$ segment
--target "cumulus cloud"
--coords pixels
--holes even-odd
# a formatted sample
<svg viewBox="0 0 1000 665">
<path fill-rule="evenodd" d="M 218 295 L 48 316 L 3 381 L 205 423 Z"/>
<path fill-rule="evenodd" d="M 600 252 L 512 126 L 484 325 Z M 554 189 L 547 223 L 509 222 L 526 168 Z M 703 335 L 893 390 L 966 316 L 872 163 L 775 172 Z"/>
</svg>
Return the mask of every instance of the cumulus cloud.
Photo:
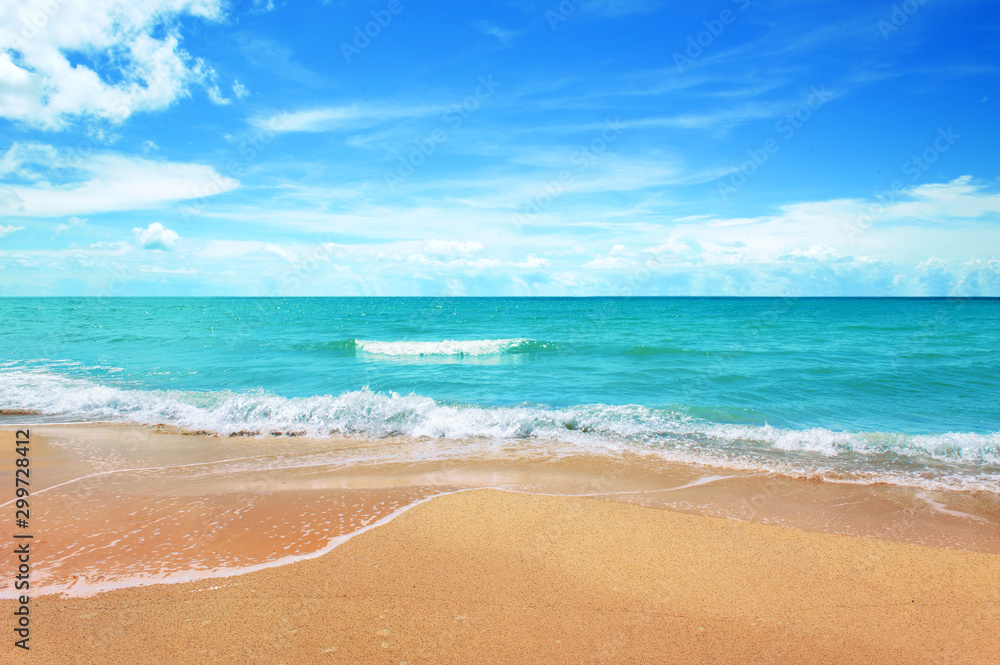
<svg viewBox="0 0 1000 665">
<path fill-rule="evenodd" d="M 197 243 L 157 224 L 137 230 L 130 243 L 107 243 L 65 250 L 88 255 L 95 266 L 113 262 L 130 275 L 147 271 L 139 266 L 157 262 L 180 278 L 182 268 L 197 268 L 184 285 L 216 293 L 220 283 L 242 295 L 406 294 L 417 295 L 517 293 L 527 295 L 632 295 L 837 296 L 850 295 L 949 296 L 1000 295 L 1000 225 L 996 213 L 996 184 L 961 177 L 951 181 L 901 189 L 892 198 L 842 199 L 787 204 L 756 217 L 719 218 L 709 215 L 692 215 L 655 224 L 612 221 L 607 226 L 579 224 L 580 233 L 569 238 L 563 228 L 540 229 L 528 236 L 502 232 L 510 217 L 460 208 L 395 209 L 386 207 L 338 216 L 301 214 L 302 218 L 357 239 L 348 246 L 332 242 L 313 243 L 287 236 L 286 228 L 260 240 L 211 238 L 213 227 L 203 227 Z M 24 160 L 28 154 L 40 161 L 64 157 L 46 146 L 24 145 L 9 159 L 0 152 L 0 167 L 39 191 L 58 178 Z M 0 258 L 44 266 L 49 283 L 73 270 L 72 254 L 30 250 L 5 250 L 0 242 Z M 277 214 L 265 206 L 235 220 L 270 223 L 300 216 Z M 882 212 L 852 238 L 844 230 L 876 202 Z M 97 283 L 97 269 L 86 268 L 79 278 Z M 80 171 L 63 162 L 60 173 L 78 176 Z M 12 286 L 30 273 L 9 271 Z M 898 206 L 923 204 L 906 217 Z M 143 251 L 142 246 L 174 249 L 172 253 Z M 449 229 L 462 229 L 462 236 L 449 235 Z M 948 217 L 948 206 L 962 213 Z M 156 217 L 171 227 L 171 217 Z"/>
<path fill-rule="evenodd" d="M 537 268 L 547 268 L 551 266 L 551 262 L 547 259 L 538 257 L 536 255 L 529 253 L 524 261 L 513 265 L 516 266 L 514 267 L 532 269 Z"/>
<path fill-rule="evenodd" d="M 804 259 L 820 261 L 829 260 L 838 258 L 838 254 L 837 250 L 823 243 L 819 243 L 806 249 L 802 249 L 797 247 L 792 250 L 790 256 L 800 259 Z"/>
<path fill-rule="evenodd" d="M 179 20 L 190 16 L 212 22 L 223 18 L 223 0 L 65 0 L 43 4 L 32 0 L 7 0 L 0 4 L 0 34 L 7 36 L 0 46 L 0 116 L 46 130 L 59 130 L 79 117 L 120 123 L 135 112 L 162 109 L 186 93 L 192 83 L 210 81 L 214 73 L 204 62 L 191 56 L 180 47 Z"/>
<path fill-rule="evenodd" d="M 655 234 L 635 237 L 628 252 L 617 246 L 596 256 L 586 267 L 607 270 L 628 268 L 634 264 L 671 265 L 762 264 L 780 262 L 830 262 L 853 256 L 868 255 L 888 261 L 914 266 L 934 252 L 949 260 L 978 256 L 995 257 L 1000 237 L 1000 195 L 993 186 L 964 176 L 950 181 L 903 188 L 864 199 L 837 199 L 793 203 L 780 206 L 774 213 L 751 218 L 722 218 L 691 216 L 676 220 L 655 244 L 644 245 L 637 240 L 655 239 Z"/>
<path fill-rule="evenodd" d="M 133 228 L 133 233 L 141 247 L 148 250 L 173 250 L 178 239 L 179 235 L 174 231 L 164 227 L 160 222 L 153 222 L 145 229 L 138 227 Z"/>
</svg>

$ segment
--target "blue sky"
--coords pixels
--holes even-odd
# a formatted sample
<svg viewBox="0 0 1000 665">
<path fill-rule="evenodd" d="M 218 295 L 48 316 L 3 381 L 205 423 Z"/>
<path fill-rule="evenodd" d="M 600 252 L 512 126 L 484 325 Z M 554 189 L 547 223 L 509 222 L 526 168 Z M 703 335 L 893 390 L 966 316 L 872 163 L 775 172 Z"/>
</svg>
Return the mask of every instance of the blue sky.
<svg viewBox="0 0 1000 665">
<path fill-rule="evenodd" d="M 0 6 L 0 295 L 1000 295 L 1000 67 L 997 10 L 991 2 L 828 3 L 739 1 L 693 2 L 574 0 L 536 2 L 116 0 L 13 0 Z"/>
</svg>

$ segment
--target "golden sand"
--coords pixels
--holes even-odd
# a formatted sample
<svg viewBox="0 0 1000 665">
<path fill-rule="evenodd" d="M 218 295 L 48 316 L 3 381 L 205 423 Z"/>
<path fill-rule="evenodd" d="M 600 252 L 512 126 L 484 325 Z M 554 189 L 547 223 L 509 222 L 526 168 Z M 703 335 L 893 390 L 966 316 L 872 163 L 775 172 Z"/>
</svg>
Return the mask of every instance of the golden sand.
<svg viewBox="0 0 1000 665">
<path fill-rule="evenodd" d="M 317 557 L 243 575 L 114 590 L 85 597 L 34 596 L 31 605 L 31 652 L 13 648 L 12 600 L 0 601 L 0 615 L 8 616 L 8 643 L 0 646 L 0 663 L 679 663 L 683 662 L 836 663 L 1000 663 L 1000 542 L 996 496 L 934 496 L 952 512 L 934 512 L 926 500 L 882 486 L 864 487 L 743 474 L 717 479 L 718 469 L 648 466 L 641 459 L 547 456 L 514 447 L 497 455 L 433 459 L 433 443 L 393 441 L 232 440 L 151 432 L 138 427 L 37 427 L 32 434 L 33 581 L 80 578 L 90 584 L 121 581 L 131 574 L 190 572 L 221 565 L 245 565 L 313 552 L 332 536 L 351 532 L 421 498 L 431 499 Z M 0 432 L 0 483 L 12 484 L 9 432 Z M 827 529 L 949 546 L 928 547 L 876 538 L 815 533 Z M 501 484 L 517 492 L 467 488 Z M 532 493 L 592 494 L 589 498 Z"/>
<path fill-rule="evenodd" d="M 384 526 L 362 534 L 321 558 L 227 579 L 120 590 L 77 599 L 43 597 L 33 601 L 34 626 L 30 661 L 17 653 L 17 662 L 58 663 L 693 663 L 722 662 L 795 663 L 990 663 L 1000 654 L 1000 556 L 931 548 L 690 515 L 589 499 L 522 495 L 481 489 L 440 497 L 417 507 Z"/>
</svg>

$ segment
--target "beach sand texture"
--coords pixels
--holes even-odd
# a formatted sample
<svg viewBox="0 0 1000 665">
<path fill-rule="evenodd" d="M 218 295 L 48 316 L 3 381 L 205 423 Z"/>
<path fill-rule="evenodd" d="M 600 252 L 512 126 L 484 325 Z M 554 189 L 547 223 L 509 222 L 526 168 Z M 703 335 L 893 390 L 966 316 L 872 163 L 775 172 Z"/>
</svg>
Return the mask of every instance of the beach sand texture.
<svg viewBox="0 0 1000 665">
<path fill-rule="evenodd" d="M 33 601 L 33 648 L 29 656 L 2 649 L 4 662 L 67 663 L 693 663 L 720 662 L 799 663 L 991 663 L 1000 651 L 1000 556 L 931 548 L 677 513 L 590 499 L 523 495 L 491 490 L 476 490 L 439 497 L 353 539 L 322 557 L 237 577 L 119 590 L 84 598 L 41 597 Z"/>
<path fill-rule="evenodd" d="M 964 513 L 925 511 L 929 504 L 891 489 L 743 475 L 697 484 L 714 470 L 694 466 L 652 471 L 635 458 L 507 456 L 407 461 L 408 450 L 429 453 L 420 442 L 280 439 L 222 439 L 99 425 L 38 427 L 32 433 L 33 585 L 80 579 L 69 597 L 52 594 L 31 597 L 31 651 L 0 647 L 0 663 L 650 663 L 992 663 L 1000 653 L 1000 556 L 996 552 L 997 503 L 993 496 L 933 496 Z M 428 500 L 314 558 L 228 577 L 209 577 L 215 565 L 243 566 L 313 553 L 337 533 L 349 533 L 421 498 Z M 865 534 L 865 517 L 900 539 L 934 536 L 951 547 L 930 547 L 878 538 L 819 533 L 825 525 Z M 749 521 L 719 518 L 737 509 L 736 497 L 768 497 Z M 128 575 L 179 572 L 198 581 L 140 586 Z M 603 491 L 600 497 L 556 496 L 522 491 L 531 486 L 567 494 Z M 892 531 L 901 515 L 921 524 L 918 530 Z M 522 486 L 521 492 L 474 488 L 487 482 Z M 16 602 L 2 599 L 0 613 L 10 618 Z M 105 584 L 129 587 L 92 594 Z M 345 455 L 372 459 L 344 465 Z"/>
</svg>

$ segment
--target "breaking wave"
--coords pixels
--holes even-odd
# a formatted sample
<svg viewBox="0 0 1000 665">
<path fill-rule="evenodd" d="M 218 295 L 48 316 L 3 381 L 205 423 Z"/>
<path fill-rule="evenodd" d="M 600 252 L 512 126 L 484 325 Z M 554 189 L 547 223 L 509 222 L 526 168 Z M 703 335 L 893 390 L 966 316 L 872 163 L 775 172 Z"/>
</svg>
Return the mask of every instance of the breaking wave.
<svg viewBox="0 0 1000 665">
<path fill-rule="evenodd" d="M 446 356 L 473 357 L 506 354 L 529 353 L 555 349 L 557 345 L 547 342 L 540 342 L 525 338 L 465 340 L 417 341 L 388 341 L 355 339 L 351 338 L 339 340 L 299 344 L 294 347 L 301 350 L 355 352 L 376 356 L 410 357 L 427 356 Z"/>
<path fill-rule="evenodd" d="M 66 421 L 126 421 L 147 424 L 164 424 L 222 435 L 298 434 L 318 437 L 345 435 L 380 438 L 390 436 L 425 437 L 444 439 L 530 439 L 562 442 L 593 450 L 630 449 L 661 454 L 669 459 L 828 476 L 892 470 L 927 488 L 988 488 L 1000 479 L 1000 432 L 985 433 L 959 432 L 919 435 L 895 433 L 835 431 L 823 428 L 793 429 L 712 421 L 702 409 L 697 418 L 683 412 L 683 408 L 657 408 L 638 405 L 585 404 L 562 408 L 541 405 L 487 406 L 442 403 L 422 395 L 375 392 L 366 388 L 334 395 L 288 398 L 260 390 L 203 392 L 127 389 L 47 372 L 7 371 L 0 374 L 0 405 L 9 412 L 39 413 L 35 420 Z"/>
</svg>

